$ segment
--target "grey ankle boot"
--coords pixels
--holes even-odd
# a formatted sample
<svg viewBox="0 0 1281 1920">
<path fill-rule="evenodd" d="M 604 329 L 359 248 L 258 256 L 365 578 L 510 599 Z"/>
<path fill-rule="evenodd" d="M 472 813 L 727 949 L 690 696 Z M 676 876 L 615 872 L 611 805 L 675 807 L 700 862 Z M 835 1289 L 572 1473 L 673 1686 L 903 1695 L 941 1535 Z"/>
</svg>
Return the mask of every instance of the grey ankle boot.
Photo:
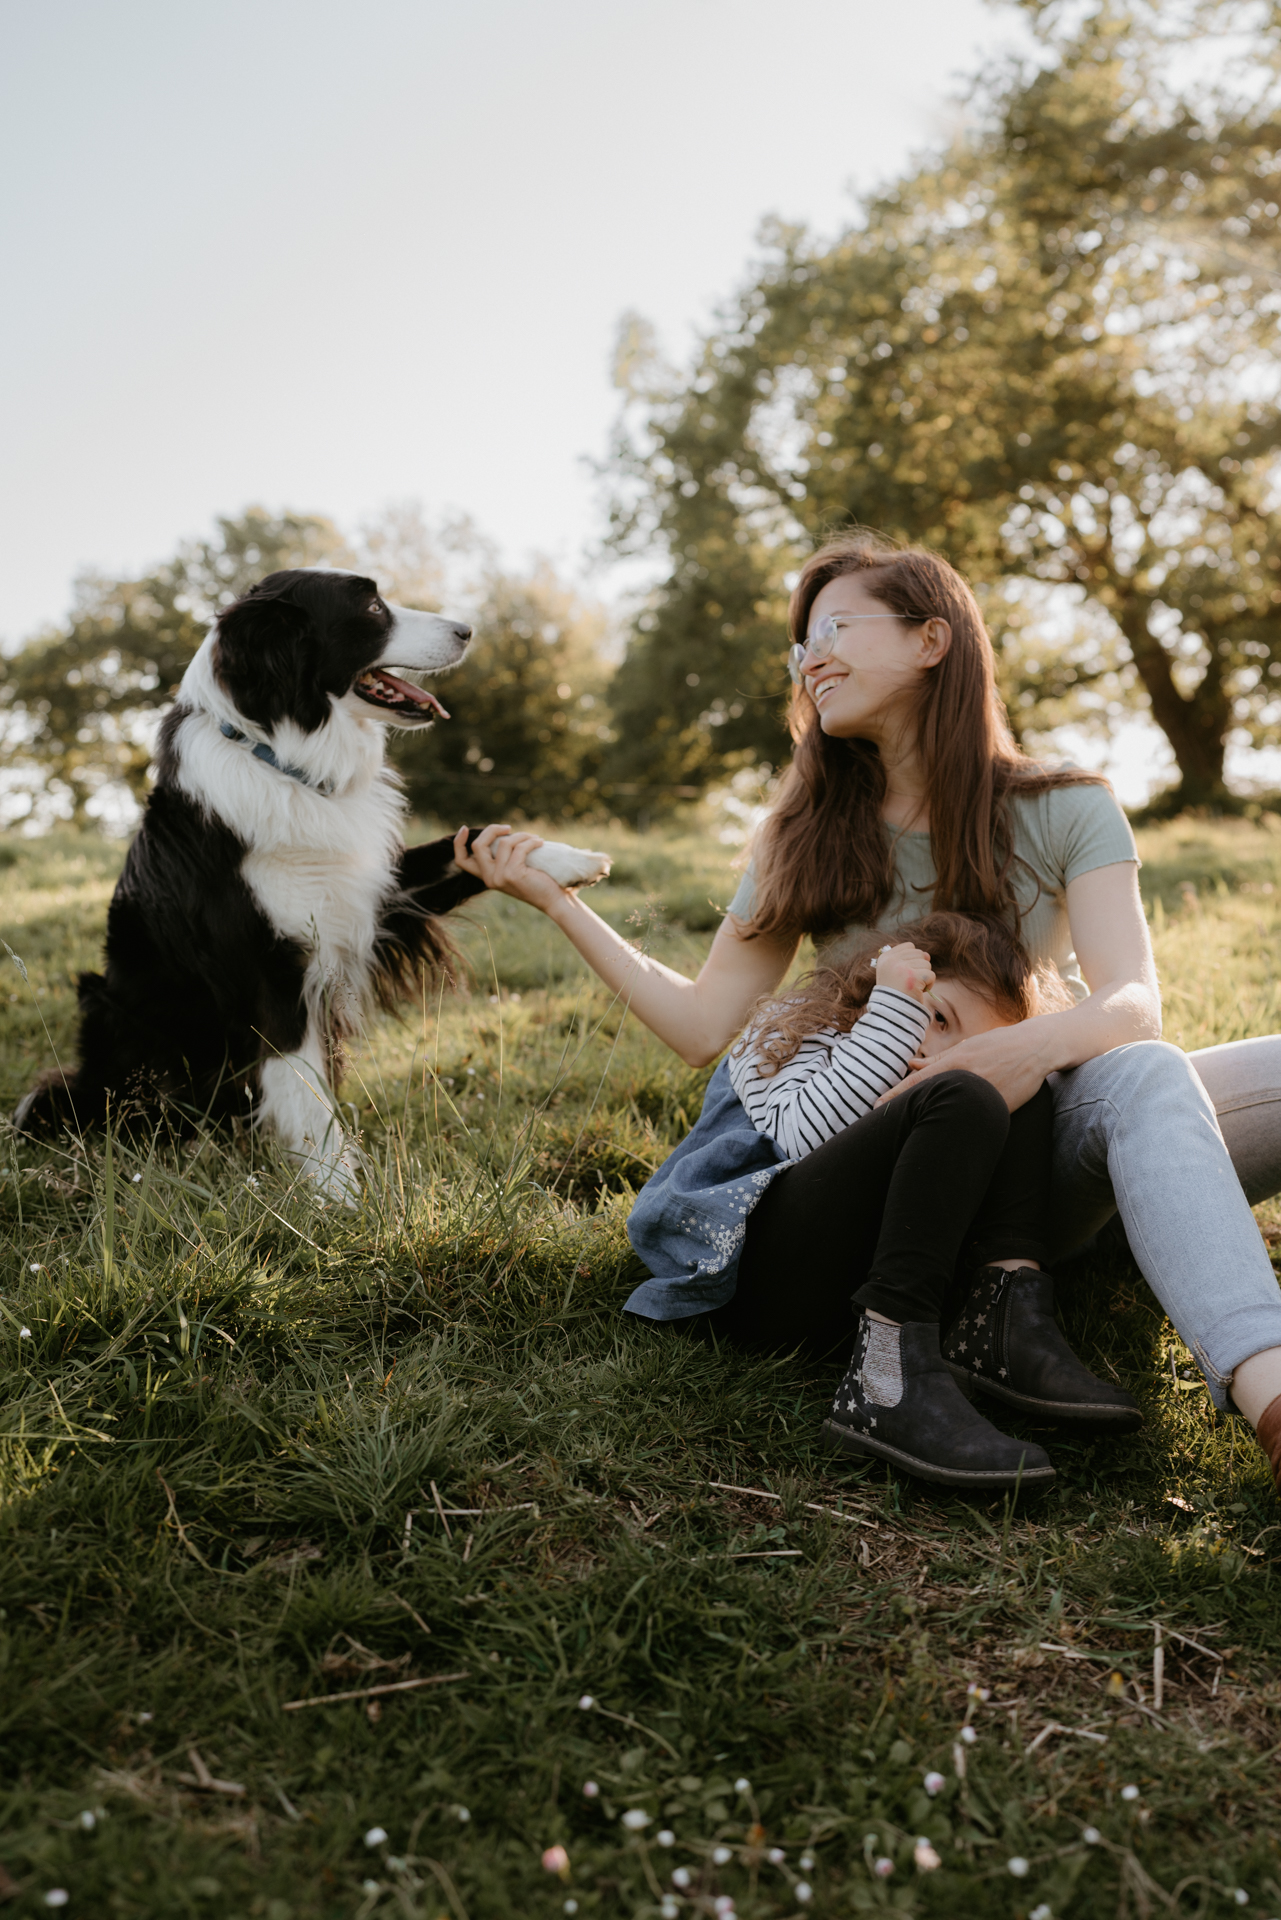
<svg viewBox="0 0 1281 1920">
<path fill-rule="evenodd" d="M 978 1388 L 1013 1407 L 1044 1418 L 1121 1433 L 1135 1431 L 1142 1423 L 1136 1401 L 1123 1389 L 1094 1376 L 1072 1352 L 1055 1321 L 1053 1276 L 1037 1269 L 986 1267 L 978 1271 L 961 1315 L 943 1339 L 943 1358 Z"/>
<path fill-rule="evenodd" d="M 864 1311 L 860 1317 L 854 1361 L 837 1391 L 831 1417 L 824 1423 L 823 1438 L 828 1447 L 857 1455 L 882 1459 L 920 1478 L 955 1487 L 1000 1491 L 1017 1487 L 1044 1489 L 1054 1482 L 1055 1470 L 1042 1448 L 1002 1434 L 971 1406 L 941 1355 L 936 1323 L 907 1323 L 899 1328 L 872 1321 Z"/>
</svg>

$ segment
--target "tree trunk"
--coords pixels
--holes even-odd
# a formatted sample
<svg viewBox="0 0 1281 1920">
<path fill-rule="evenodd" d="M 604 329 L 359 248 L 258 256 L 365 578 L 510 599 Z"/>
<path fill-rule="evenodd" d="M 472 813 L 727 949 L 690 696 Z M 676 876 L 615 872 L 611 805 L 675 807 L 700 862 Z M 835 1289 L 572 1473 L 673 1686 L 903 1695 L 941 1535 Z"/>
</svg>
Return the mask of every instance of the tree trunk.
<svg viewBox="0 0 1281 1920">
<path fill-rule="evenodd" d="M 1148 605 L 1145 601 L 1123 610 L 1119 618 L 1137 669 L 1150 698 L 1153 717 L 1174 750 L 1181 783 L 1168 800 L 1173 810 L 1194 806 L 1219 806 L 1227 796 L 1223 771 L 1226 735 L 1231 720 L 1219 657 L 1213 650 L 1204 678 L 1190 697 L 1181 696 L 1173 679 L 1170 656 L 1148 629 Z"/>
</svg>

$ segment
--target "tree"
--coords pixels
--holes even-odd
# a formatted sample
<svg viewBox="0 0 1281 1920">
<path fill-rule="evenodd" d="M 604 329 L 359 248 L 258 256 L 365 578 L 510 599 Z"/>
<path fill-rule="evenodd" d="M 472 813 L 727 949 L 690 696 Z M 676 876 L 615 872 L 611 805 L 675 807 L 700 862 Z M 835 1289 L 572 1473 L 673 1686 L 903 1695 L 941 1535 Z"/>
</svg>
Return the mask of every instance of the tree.
<svg viewBox="0 0 1281 1920">
<path fill-rule="evenodd" d="M 479 824 L 495 818 L 569 815 L 598 811 L 602 802 L 597 775 L 606 748 L 613 739 L 607 699 L 612 633 L 604 610 L 565 587 L 545 560 L 524 573 L 504 571 L 493 548 L 466 517 L 430 529 L 417 503 L 401 503 L 362 527 L 357 544 L 362 563 L 403 603 L 467 617 L 476 634 L 462 663 L 433 685 L 453 717 L 424 733 L 392 737 L 392 754 L 406 781 L 410 801 L 421 813 Z"/>
<path fill-rule="evenodd" d="M 1178 91 L 1169 75 L 1166 12 L 1100 5 L 1069 31 L 1058 8 L 1035 5 L 1045 58 L 1038 67 L 985 76 L 974 97 L 979 129 L 942 158 L 864 204 L 861 221 L 829 246 L 777 224 L 766 233 L 767 255 L 706 341 L 690 377 L 669 380 L 636 350 L 626 362 L 631 404 L 616 450 L 615 544 L 665 549 L 670 571 L 638 624 L 616 691 L 617 727 L 637 762 L 708 773 L 731 756 L 775 760 L 783 749 L 781 613 L 790 569 L 824 532 L 858 523 L 940 548 L 977 582 L 990 609 L 1021 608 L 1021 632 L 998 620 L 1011 707 L 1025 730 L 1088 710 L 1093 689 L 1140 691 L 1176 752 L 1180 803 L 1222 800 L 1224 742 L 1232 730 L 1262 745 L 1281 730 L 1281 561 L 1272 506 L 1281 436 L 1275 393 L 1281 128 L 1275 109 L 1276 18 L 1228 5 L 1195 8 L 1196 20 L 1253 24 L 1251 81 Z M 1008 591 L 1013 576 L 1074 592 L 1083 621 L 1065 650 L 1048 626 L 1029 635 L 1025 603 Z M 1046 708 L 1038 689 L 1049 681 L 1059 705 Z"/>
<path fill-rule="evenodd" d="M 0 709 L 12 765 L 23 777 L 33 808 L 41 789 L 82 820 L 114 787 L 139 800 L 143 794 L 158 719 L 217 612 L 271 570 L 328 560 L 350 565 L 349 549 L 331 521 L 319 515 L 274 514 L 252 507 L 237 518 L 219 518 L 213 538 L 184 543 L 173 558 L 138 579 L 85 575 L 77 581 L 74 610 L 65 627 L 46 631 L 0 663 Z"/>
<path fill-rule="evenodd" d="M 413 804 L 422 812 L 477 825 L 499 818 L 590 813 L 601 807 L 598 772 L 607 744 L 614 740 L 606 702 L 608 626 L 603 608 L 581 601 L 544 562 L 524 576 L 507 575 L 491 565 L 482 576 L 470 614 L 477 634 L 461 664 L 433 685 L 453 717 L 425 734 L 405 736 L 394 750 Z"/>
<path fill-rule="evenodd" d="M 475 815 L 589 812 L 600 805 L 595 776 L 611 734 L 606 703 L 605 613 L 574 596 L 543 563 L 524 576 L 507 575 L 469 521 L 461 518 L 432 529 L 416 502 L 393 504 L 347 539 L 325 515 L 271 514 L 259 508 L 218 520 L 212 538 L 184 543 L 173 558 L 138 578 L 83 577 L 68 624 L 39 636 L 0 665 L 0 705 L 11 767 L 22 777 L 31 808 L 50 803 L 78 818 L 107 811 L 114 797 L 117 819 L 142 800 L 158 720 L 217 613 L 266 574 L 281 568 L 327 563 L 367 570 L 394 602 L 465 615 L 478 631 L 469 655 L 440 690 L 457 717 L 424 735 L 391 735 L 391 752 L 405 773 L 411 799 L 425 811 Z"/>
</svg>

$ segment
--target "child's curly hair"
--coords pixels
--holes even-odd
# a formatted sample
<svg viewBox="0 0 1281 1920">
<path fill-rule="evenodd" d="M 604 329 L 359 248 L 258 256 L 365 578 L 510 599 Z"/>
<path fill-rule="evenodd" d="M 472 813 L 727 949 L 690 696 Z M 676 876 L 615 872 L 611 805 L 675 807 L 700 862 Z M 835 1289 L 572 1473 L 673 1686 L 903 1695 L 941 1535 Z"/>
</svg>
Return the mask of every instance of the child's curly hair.
<svg viewBox="0 0 1281 1920">
<path fill-rule="evenodd" d="M 1060 982 L 1040 981 L 1021 944 L 1007 925 L 995 915 L 941 911 L 876 936 L 876 942 L 838 964 L 813 970 L 787 996 L 763 998 L 753 1010 L 750 1024 L 756 1028 L 755 1053 L 761 1072 L 770 1077 L 789 1063 L 805 1039 L 821 1028 L 849 1032 L 865 1011 L 877 977 L 872 962 L 882 945 L 910 943 L 929 953 L 936 976 L 953 978 L 973 988 L 1012 1024 L 1048 1007 L 1068 1003 Z"/>
</svg>

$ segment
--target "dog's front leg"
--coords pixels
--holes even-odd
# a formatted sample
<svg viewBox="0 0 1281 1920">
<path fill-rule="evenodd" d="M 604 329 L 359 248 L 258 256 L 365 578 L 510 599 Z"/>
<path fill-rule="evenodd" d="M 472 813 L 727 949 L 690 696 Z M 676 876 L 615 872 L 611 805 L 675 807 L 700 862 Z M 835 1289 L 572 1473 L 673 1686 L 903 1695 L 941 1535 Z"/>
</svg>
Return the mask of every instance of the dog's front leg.
<svg viewBox="0 0 1281 1920">
<path fill-rule="evenodd" d="M 337 1102 L 319 1062 L 321 1043 L 309 1031 L 302 1050 L 273 1056 L 261 1062 L 259 1073 L 262 1096 L 257 1113 L 258 1123 L 270 1129 L 297 1164 L 305 1177 L 328 1197 L 355 1208 L 358 1198 L 359 1153 L 343 1132 L 338 1117 Z"/>
<path fill-rule="evenodd" d="M 373 962 L 393 998 L 409 990 L 420 967 L 451 976 L 457 954 L 443 922 L 450 911 L 485 890 L 483 881 L 459 868 L 455 860 L 452 839 L 444 839 L 403 850 L 394 876 L 393 890 L 382 906 Z"/>
<path fill-rule="evenodd" d="M 483 889 L 483 882 L 460 870 L 453 860 L 452 841 L 443 840 L 410 850 L 405 856 L 406 862 L 418 856 L 430 856 L 420 864 L 424 878 L 414 883 L 420 903 L 432 912 L 444 912 L 464 898 Z M 548 840 L 528 854 L 528 866 L 551 875 L 565 889 L 594 884 L 609 875 L 611 863 L 609 854 L 586 850 L 558 841 Z M 432 864 L 447 856 L 439 881 L 427 877 Z M 472 846 L 483 829 L 470 829 L 468 836 L 468 849 Z M 468 883 L 465 890 L 451 895 L 449 891 L 463 882 Z"/>
<path fill-rule="evenodd" d="M 484 881 L 458 867 L 454 855 L 453 838 L 448 837 L 406 849 L 402 854 L 397 880 L 399 892 L 411 896 L 417 909 L 436 915 L 443 915 L 485 889 Z"/>
</svg>

